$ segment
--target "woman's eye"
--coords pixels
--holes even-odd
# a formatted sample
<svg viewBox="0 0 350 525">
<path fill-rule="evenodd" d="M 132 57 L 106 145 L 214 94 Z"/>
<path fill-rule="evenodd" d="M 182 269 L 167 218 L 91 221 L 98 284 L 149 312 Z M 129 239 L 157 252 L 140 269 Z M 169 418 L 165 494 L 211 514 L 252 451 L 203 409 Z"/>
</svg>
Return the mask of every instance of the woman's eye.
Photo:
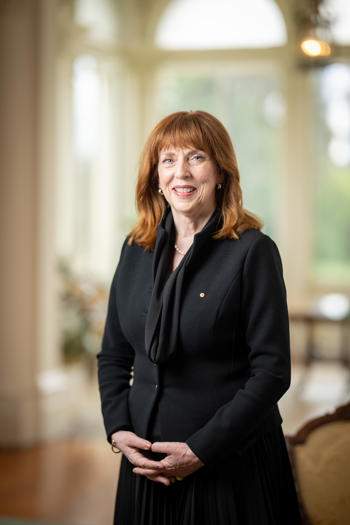
<svg viewBox="0 0 350 525">
<path fill-rule="evenodd" d="M 204 156 L 200 154 L 195 154 L 197 155 L 194 155 L 187 160 L 190 162 L 196 162 L 200 160 L 204 159 Z M 170 158 L 165 158 L 161 160 L 162 164 L 164 164 L 169 165 L 175 162 L 174 159 Z"/>
</svg>

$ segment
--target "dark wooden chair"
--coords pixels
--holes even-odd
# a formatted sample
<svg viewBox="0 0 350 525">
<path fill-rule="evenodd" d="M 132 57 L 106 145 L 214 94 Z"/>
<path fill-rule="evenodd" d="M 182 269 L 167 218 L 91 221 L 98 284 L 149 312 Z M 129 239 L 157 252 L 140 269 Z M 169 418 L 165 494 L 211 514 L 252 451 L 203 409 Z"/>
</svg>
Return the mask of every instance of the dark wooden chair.
<svg viewBox="0 0 350 525">
<path fill-rule="evenodd" d="M 291 323 L 296 323 L 304 325 L 306 333 L 306 340 L 304 362 L 306 371 L 316 361 L 337 361 L 350 371 L 350 298 L 343 294 L 325 294 L 313 302 L 312 306 L 297 307 L 292 305 L 289 309 L 289 315 Z M 323 325 L 338 327 L 340 338 L 340 342 L 337 354 L 332 357 L 320 354 L 315 339 L 315 334 L 318 327 Z"/>
<path fill-rule="evenodd" d="M 337 408 L 334 412 L 313 419 L 304 424 L 295 435 L 285 437 L 291 462 L 304 525 L 350 525 L 350 402 Z"/>
</svg>

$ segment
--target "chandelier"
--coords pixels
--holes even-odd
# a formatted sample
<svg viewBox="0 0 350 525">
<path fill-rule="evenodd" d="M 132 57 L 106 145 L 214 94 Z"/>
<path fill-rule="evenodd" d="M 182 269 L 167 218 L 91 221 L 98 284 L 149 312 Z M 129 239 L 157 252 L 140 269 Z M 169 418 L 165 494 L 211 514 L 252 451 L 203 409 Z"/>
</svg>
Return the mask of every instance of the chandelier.
<svg viewBox="0 0 350 525">
<path fill-rule="evenodd" d="M 302 65 L 324 65 L 332 54 L 332 35 L 331 30 L 333 18 L 327 9 L 325 0 L 305 0 L 299 2 L 295 10 L 295 19 L 297 30 L 299 53 L 300 60 Z"/>
</svg>

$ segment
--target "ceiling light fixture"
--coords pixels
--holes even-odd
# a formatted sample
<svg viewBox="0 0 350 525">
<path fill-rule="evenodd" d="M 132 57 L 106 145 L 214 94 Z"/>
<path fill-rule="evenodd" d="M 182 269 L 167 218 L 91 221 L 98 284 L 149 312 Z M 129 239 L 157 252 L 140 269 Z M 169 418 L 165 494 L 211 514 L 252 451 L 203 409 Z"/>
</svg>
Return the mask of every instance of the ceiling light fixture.
<svg viewBox="0 0 350 525">
<path fill-rule="evenodd" d="M 302 52 L 300 56 L 301 61 L 301 65 L 305 66 L 324 65 L 326 59 L 332 55 L 332 37 L 331 30 L 332 18 L 327 10 L 324 6 L 324 0 L 305 0 L 299 3 L 295 13 L 295 18 L 298 36 L 299 48 Z"/>
</svg>

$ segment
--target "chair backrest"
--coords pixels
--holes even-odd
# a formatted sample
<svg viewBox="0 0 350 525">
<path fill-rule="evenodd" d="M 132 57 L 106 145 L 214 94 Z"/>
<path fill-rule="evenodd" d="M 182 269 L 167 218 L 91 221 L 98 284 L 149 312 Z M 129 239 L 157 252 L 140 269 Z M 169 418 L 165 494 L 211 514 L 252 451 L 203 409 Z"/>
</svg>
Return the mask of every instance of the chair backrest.
<svg viewBox="0 0 350 525">
<path fill-rule="evenodd" d="M 302 514 L 305 525 L 350 525 L 350 520 L 350 402 L 337 408 L 335 412 L 314 419 L 305 424 L 294 436 L 286 436 L 287 444 L 291 461 Z"/>
</svg>

